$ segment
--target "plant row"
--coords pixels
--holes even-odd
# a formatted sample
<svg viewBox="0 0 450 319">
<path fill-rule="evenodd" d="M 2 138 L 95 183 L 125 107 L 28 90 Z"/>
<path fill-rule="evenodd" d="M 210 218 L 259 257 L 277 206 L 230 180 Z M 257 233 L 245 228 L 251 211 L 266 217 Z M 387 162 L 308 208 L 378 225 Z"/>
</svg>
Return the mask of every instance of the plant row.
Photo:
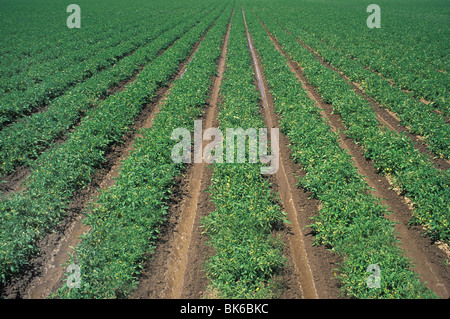
<svg viewBox="0 0 450 319">
<path fill-rule="evenodd" d="M 176 80 L 169 94 L 154 119 L 150 129 L 139 130 L 140 137 L 135 140 L 133 150 L 127 158 L 122 162 L 119 175 L 112 187 L 100 194 L 85 220 L 91 231 L 82 236 L 82 241 L 67 264 L 74 263 L 80 266 L 81 274 L 80 288 L 71 289 L 64 285 L 58 292 L 58 296 L 64 298 L 118 298 L 127 296 L 136 288 L 144 260 L 154 251 L 160 227 L 166 219 L 170 194 L 176 177 L 183 173 L 183 164 L 174 163 L 171 158 L 171 151 L 176 142 L 171 139 L 172 131 L 180 127 L 193 127 L 193 121 L 201 115 L 203 107 L 207 102 L 211 85 L 211 79 L 217 72 L 217 61 L 220 54 L 221 43 L 230 17 L 231 9 L 230 3 L 202 41 L 192 61 L 183 76 Z"/>
<path fill-rule="evenodd" d="M 23 75 L 18 75 L 19 80 L 27 85 L 23 90 L 19 89 L 10 90 L 4 94 L 0 100 L 0 130 L 8 123 L 52 102 L 55 98 L 60 96 L 79 83 L 84 82 L 100 72 L 115 65 L 138 48 L 157 39 L 160 34 L 174 27 L 172 21 L 165 20 L 165 14 L 153 18 L 150 22 L 142 22 L 141 26 L 118 32 L 104 42 L 116 44 L 103 49 L 87 46 L 77 50 L 73 54 L 67 53 L 60 59 L 49 62 L 54 74 L 38 75 L 38 83 L 32 84 L 30 79 Z M 184 9 L 178 16 L 188 15 Z M 33 76 L 32 70 L 28 70 L 27 75 Z"/>
<path fill-rule="evenodd" d="M 271 3 L 267 6 L 282 17 L 291 22 L 293 26 L 291 30 L 302 35 L 302 39 L 309 41 L 312 36 L 316 38 L 312 43 L 319 41 L 322 46 L 328 46 L 339 52 L 340 58 L 334 56 L 333 61 L 352 59 L 354 64 L 361 68 L 368 68 L 366 71 L 379 73 L 383 77 L 390 80 L 395 87 L 393 91 L 408 90 L 412 96 L 419 100 L 423 98 L 432 102 L 427 108 L 438 108 L 449 114 L 449 103 L 448 60 L 446 56 L 448 49 L 442 39 L 446 37 L 444 29 L 440 27 L 444 23 L 445 17 L 444 11 L 449 8 L 438 8 L 444 3 L 439 0 L 430 2 L 417 11 L 417 1 L 412 1 L 407 8 L 400 3 L 390 2 L 378 3 L 386 15 L 382 15 L 382 28 L 370 30 L 365 24 L 367 4 L 359 3 L 349 6 L 352 0 L 336 3 L 329 1 L 322 4 L 305 3 L 300 6 L 293 4 L 293 0 L 287 0 L 277 5 L 276 10 Z"/>
<path fill-rule="evenodd" d="M 208 244 L 213 247 L 215 254 L 207 261 L 206 268 L 212 294 L 221 298 L 268 298 L 277 297 L 279 290 L 278 283 L 275 277 L 284 266 L 286 261 L 282 253 L 283 243 L 272 235 L 272 230 L 283 223 L 285 216 L 272 192 L 270 183 L 261 173 L 261 163 L 215 163 L 212 167 L 211 185 L 208 191 L 215 208 L 210 214 L 201 220 L 209 239 Z M 224 79 L 221 88 L 222 101 L 218 115 L 219 127 L 223 131 L 230 128 L 255 129 L 266 127 L 260 113 L 260 96 L 254 84 L 255 76 L 252 67 L 252 61 L 247 40 L 243 17 L 239 9 L 235 11 L 229 40 Z M 246 159 L 248 153 L 246 148 Z"/>
<path fill-rule="evenodd" d="M 396 113 L 402 123 L 411 133 L 422 136 L 431 151 L 441 157 L 449 159 L 450 153 L 450 125 L 446 123 L 445 117 L 440 114 L 434 113 L 436 105 L 423 103 L 390 84 L 389 80 L 368 69 L 357 60 L 349 58 L 347 55 L 339 50 L 329 48 L 329 46 L 308 32 L 303 32 L 299 30 L 297 22 L 292 20 L 282 19 L 285 21 L 286 29 L 296 38 L 300 39 L 314 50 L 329 63 L 345 74 L 352 82 L 359 83 L 364 93 L 371 97 L 383 107 L 388 109 Z M 443 112 L 448 107 L 449 103 L 441 103 Z"/>
<path fill-rule="evenodd" d="M 379 125 L 375 111 L 366 100 L 355 93 L 340 75 L 324 66 L 306 49 L 291 36 L 284 31 L 280 24 L 275 23 L 266 15 L 263 21 L 278 40 L 285 51 L 289 54 L 291 58 L 304 68 L 304 74 L 310 83 L 315 86 L 325 102 L 332 104 L 334 111 L 340 115 L 347 129 L 348 136 L 363 148 L 365 157 L 371 160 L 379 173 L 386 174 L 391 177 L 394 185 L 400 192 L 411 200 L 414 206 L 413 215 L 411 222 L 425 226 L 427 232 L 433 240 L 441 240 L 448 243 L 450 239 L 450 228 L 448 227 L 450 219 L 450 194 L 449 190 L 450 178 L 450 171 L 442 171 L 434 167 L 428 157 L 415 148 L 411 140 L 404 134 L 400 134 Z"/>
<path fill-rule="evenodd" d="M 75 37 L 72 41 L 64 41 L 61 46 L 54 49 L 48 47 L 48 51 L 33 55 L 32 61 L 28 60 L 27 65 L 23 65 L 25 60 L 17 59 L 13 60 L 8 64 L 2 64 L 0 67 L 0 76 L 2 79 L 0 86 L 4 94 L 10 94 L 16 91 L 24 91 L 34 85 L 39 84 L 49 76 L 67 69 L 77 63 L 82 62 L 92 57 L 103 50 L 110 50 L 121 43 L 124 39 L 114 30 L 110 30 L 102 33 L 99 29 L 96 34 L 83 34 L 82 36 L 90 40 Z M 147 29 L 148 25 L 142 23 L 139 25 L 128 25 L 123 28 L 123 33 L 128 41 Z M 75 43 L 78 43 L 79 47 L 74 47 Z M 35 43 L 29 45 L 38 47 Z"/>
<path fill-rule="evenodd" d="M 72 127 L 85 115 L 88 110 L 93 109 L 109 94 L 108 90 L 131 77 L 144 65 L 153 60 L 164 50 L 202 19 L 207 13 L 196 14 L 195 11 L 185 10 L 185 14 L 175 17 L 166 24 L 154 30 L 163 32 L 150 43 L 138 49 L 131 55 L 126 57 L 111 68 L 97 74 L 85 82 L 81 83 L 61 97 L 51 103 L 46 111 L 34 114 L 0 131 L 0 174 L 6 174 L 12 172 L 17 166 L 25 164 L 30 165 L 38 156 L 41 151 L 49 147 L 68 130 Z"/>
<path fill-rule="evenodd" d="M 160 18 L 168 12 L 180 11 L 182 6 L 173 4 L 164 6 L 154 1 L 150 11 L 121 10 L 121 14 L 112 16 L 110 10 L 105 10 L 104 6 L 90 3 L 86 5 L 83 1 L 79 4 L 83 9 L 83 27 L 76 30 L 69 30 L 62 22 L 55 26 L 48 23 L 44 29 L 39 23 L 43 20 L 35 17 L 44 13 L 46 18 L 55 13 L 65 14 L 65 8 L 58 6 L 61 10 L 44 11 L 48 9 L 46 5 L 52 5 L 52 1 L 48 0 L 44 3 L 36 4 L 30 3 L 26 11 L 18 5 L 10 5 L 8 12 L 9 19 L 16 22 L 14 32 L 10 32 L 7 20 L 2 26 L 5 30 L 3 41 L 0 50 L 2 54 L 2 62 L 0 66 L 0 75 L 1 79 L 0 88 L 5 93 L 12 89 L 25 90 L 28 86 L 40 82 L 48 76 L 61 71 L 74 64 L 84 61 L 104 49 L 114 47 L 121 43 L 124 39 L 129 40 L 140 34 L 144 35 L 152 30 L 152 21 Z M 116 1 L 110 1 L 109 6 L 113 9 L 121 4 Z M 16 24 L 22 19 L 26 19 L 27 23 Z M 122 25 L 120 32 L 116 32 L 118 25 Z M 33 28 L 37 24 L 39 26 L 37 30 Z M 135 41 L 141 41 L 138 36 Z"/>
<path fill-rule="evenodd" d="M 339 146 L 339 135 L 331 130 L 326 119 L 322 118 L 319 108 L 302 87 L 301 83 L 288 66 L 286 58 L 279 52 L 254 14 L 247 14 L 248 25 L 264 69 L 264 73 L 273 96 L 275 110 L 279 115 L 281 129 L 289 139 L 294 161 L 300 164 L 306 175 L 300 179 L 300 186 L 310 191 L 320 202 L 319 214 L 313 217 L 314 223 L 310 226 L 315 234 L 315 243 L 325 245 L 341 257 L 339 278 L 346 296 L 361 298 L 427 298 L 436 296 L 420 280 L 417 274 L 412 271 L 412 265 L 399 247 L 392 223 L 383 217 L 390 212 L 380 204 L 380 200 L 372 195 L 369 186 L 353 165 L 350 155 Z M 370 265 L 378 265 L 381 271 L 380 288 L 368 285 L 368 279 L 371 274 L 366 271 Z M 266 19 L 265 23 L 270 30 L 276 30 L 275 21 Z"/>
<path fill-rule="evenodd" d="M 182 61 L 186 59 L 194 45 L 205 31 L 217 18 L 221 10 L 215 9 L 160 56 L 144 68 L 135 81 L 126 86 L 124 90 L 108 97 L 94 110 L 89 111 L 79 126 L 69 134 L 65 142 L 45 152 L 33 163 L 32 172 L 25 182 L 25 190 L 14 194 L 0 201 L 0 279 L 4 281 L 10 276 L 17 274 L 32 256 L 39 251 L 35 243 L 55 227 L 67 214 L 67 208 L 74 193 L 89 183 L 96 169 L 100 167 L 105 158 L 105 154 L 112 143 L 121 141 L 124 134 L 130 131 L 136 117 L 147 103 L 155 97 L 157 89 L 172 79 Z"/>
</svg>

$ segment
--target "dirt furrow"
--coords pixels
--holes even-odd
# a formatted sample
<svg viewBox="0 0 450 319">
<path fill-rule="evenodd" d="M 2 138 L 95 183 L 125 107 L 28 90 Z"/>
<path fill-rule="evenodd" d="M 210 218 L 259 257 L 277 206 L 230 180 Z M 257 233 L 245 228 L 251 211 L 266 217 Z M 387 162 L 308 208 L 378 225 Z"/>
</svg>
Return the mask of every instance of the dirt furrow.
<svg viewBox="0 0 450 319">
<path fill-rule="evenodd" d="M 182 293 L 180 295 L 181 298 L 197 298 L 208 297 L 206 291 L 208 282 L 205 276 L 203 264 L 212 253 L 212 249 L 206 245 L 207 237 L 202 234 L 200 221 L 202 217 L 206 216 L 215 209 L 213 203 L 210 199 L 207 190 L 211 183 L 212 169 L 203 163 L 201 165 L 201 183 L 198 196 L 196 208 L 196 214 L 194 222 L 193 229 L 196 230 L 192 236 L 191 244 L 189 248 L 188 256 L 189 256 L 184 278 Z M 225 70 L 225 65 L 232 19 L 234 14 L 233 10 L 226 33 L 223 40 L 223 45 L 221 55 L 219 59 L 217 76 L 215 77 L 208 109 L 206 112 L 206 121 L 202 131 L 212 127 L 218 127 L 218 121 L 217 117 L 220 98 L 220 90 Z M 207 144 L 205 141 L 203 147 Z"/>
<path fill-rule="evenodd" d="M 72 199 L 67 217 L 54 232 L 48 235 L 38 243 L 41 253 L 31 260 L 22 277 L 14 279 L 3 289 L 2 296 L 9 298 L 38 299 L 46 298 L 60 287 L 65 270 L 63 264 L 67 262 L 69 255 L 81 240 L 80 236 L 90 230 L 83 222 L 84 216 L 90 212 L 85 212 L 90 202 L 95 202 L 98 195 L 113 185 L 119 173 L 121 163 L 125 160 L 133 149 L 134 140 L 140 136 L 139 130 L 151 127 L 154 118 L 173 86 L 175 79 L 181 76 L 189 64 L 207 32 L 205 33 L 192 49 L 186 60 L 180 63 L 178 70 L 166 86 L 159 88 L 153 101 L 146 104 L 134 124 L 130 133 L 123 137 L 122 143 L 114 144 L 107 152 L 105 162 L 92 178 L 92 182 L 84 189 L 77 192 Z"/>
<path fill-rule="evenodd" d="M 163 298 L 168 299 L 191 298 L 201 298 L 205 292 L 207 283 L 202 264 L 210 254 L 205 237 L 201 234 L 200 219 L 212 210 L 213 205 L 206 193 L 210 180 L 211 171 L 202 159 L 202 162 L 189 165 L 179 187 L 179 191 L 169 210 L 170 219 L 163 233 L 153 258 L 146 266 L 139 286 L 135 293 L 133 298 Z M 211 90 L 209 104 L 205 111 L 202 133 L 217 124 L 217 116 L 220 86 L 225 68 L 225 61 L 233 11 L 223 40 L 222 51 L 218 61 L 218 71 Z M 202 150 L 208 142 L 203 140 Z"/>
<path fill-rule="evenodd" d="M 296 177 L 303 174 L 292 160 L 288 147 L 289 141 L 287 137 L 280 132 L 279 137 L 279 168 L 274 177 L 275 187 L 280 196 L 283 207 L 289 220 L 292 224 L 286 227 L 286 235 L 288 243 L 288 257 L 295 274 L 292 274 L 296 281 L 296 287 L 289 287 L 293 294 L 296 289 L 302 299 L 337 298 L 339 291 L 337 284 L 333 277 L 333 267 L 336 263 L 336 259 L 328 253 L 315 246 L 312 246 L 312 239 L 309 233 L 304 233 L 302 229 L 309 224 L 309 217 L 318 213 L 318 202 L 309 198 L 310 194 L 296 187 Z M 257 85 L 261 92 L 262 112 L 267 128 L 273 128 L 278 126 L 278 119 L 273 107 L 273 100 L 264 76 L 263 70 L 245 20 L 245 13 L 243 12 L 250 49 L 254 63 Z"/>
<path fill-rule="evenodd" d="M 392 213 L 385 217 L 396 222 L 395 228 L 397 232 L 401 247 L 405 250 L 406 254 L 413 262 L 416 271 L 420 276 L 422 280 L 427 282 L 429 287 L 439 295 L 444 298 L 450 297 L 450 276 L 449 267 L 445 265 L 445 261 L 448 257 L 445 252 L 438 248 L 430 239 L 423 236 L 421 227 L 408 226 L 408 222 L 411 217 L 411 207 L 404 198 L 395 192 L 386 178 L 377 174 L 376 170 L 372 164 L 368 160 L 364 158 L 362 149 L 351 139 L 344 133 L 345 129 L 339 115 L 331 113 L 333 110 L 332 105 L 325 103 L 314 87 L 310 85 L 304 76 L 301 69 L 298 64 L 291 60 L 287 54 L 283 50 L 277 40 L 266 29 L 276 48 L 284 55 L 291 70 L 301 82 L 303 87 L 321 109 L 322 116 L 327 119 L 330 126 L 333 131 L 339 134 L 341 147 L 346 150 L 352 158 L 354 166 L 357 168 L 358 173 L 365 177 L 368 184 L 372 189 L 373 195 L 381 199 L 383 205 L 387 205 Z"/>
<path fill-rule="evenodd" d="M 395 113 L 383 107 L 372 98 L 366 95 L 359 84 L 351 81 L 345 74 L 329 63 L 317 52 L 300 39 L 296 39 L 301 45 L 314 55 L 317 60 L 324 66 L 338 73 L 355 92 L 358 95 L 365 99 L 372 107 L 377 114 L 377 118 L 380 124 L 384 125 L 394 132 L 405 133 L 412 141 L 415 148 L 427 155 L 430 161 L 434 164 L 437 169 L 446 170 L 450 168 L 450 161 L 441 158 L 429 150 L 427 144 L 423 142 L 423 137 L 411 133 L 408 127 L 404 126 L 401 121 Z"/>
</svg>

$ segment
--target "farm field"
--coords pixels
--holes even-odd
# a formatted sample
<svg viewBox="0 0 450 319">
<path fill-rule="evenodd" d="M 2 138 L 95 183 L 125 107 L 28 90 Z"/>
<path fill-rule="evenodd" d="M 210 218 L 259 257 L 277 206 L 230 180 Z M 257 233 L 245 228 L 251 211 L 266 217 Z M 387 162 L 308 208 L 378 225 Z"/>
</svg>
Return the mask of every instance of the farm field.
<svg viewBox="0 0 450 319">
<path fill-rule="evenodd" d="M 381 27 L 369 28 L 369 3 L 353 0 L 227 0 L 77 1 L 80 12 L 67 10 L 70 2 L 51 0 L 0 0 L 0 206 L 0 296 L 5 299 L 442 299 L 450 299 L 450 97 L 449 58 L 450 2 L 442 0 L 379 1 Z M 80 28 L 69 26 L 79 18 Z"/>
</svg>

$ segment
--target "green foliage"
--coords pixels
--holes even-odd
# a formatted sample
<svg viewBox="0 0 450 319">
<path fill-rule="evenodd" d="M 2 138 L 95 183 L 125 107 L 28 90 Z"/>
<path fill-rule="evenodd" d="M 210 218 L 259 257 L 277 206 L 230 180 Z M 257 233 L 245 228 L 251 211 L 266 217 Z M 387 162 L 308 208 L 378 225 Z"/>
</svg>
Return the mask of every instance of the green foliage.
<svg viewBox="0 0 450 319">
<path fill-rule="evenodd" d="M 436 297 L 420 280 L 417 274 L 412 271 L 412 265 L 404 256 L 396 241 L 393 224 L 383 217 L 389 213 L 370 192 L 370 188 L 351 163 L 351 158 L 347 152 L 339 147 L 338 134 L 331 131 L 330 127 L 320 114 L 318 108 L 303 89 L 300 82 L 288 67 L 286 58 L 279 53 L 254 14 L 247 14 L 248 24 L 264 68 L 264 72 L 274 99 L 274 106 L 280 117 L 281 129 L 289 138 L 293 158 L 306 171 L 306 175 L 298 181 L 300 185 L 310 191 L 321 203 L 320 214 L 313 217 L 314 223 L 310 225 L 315 235 L 315 243 L 324 245 L 342 257 L 339 269 L 343 292 L 348 296 L 359 298 L 432 298 Z M 365 271 L 370 264 L 378 264 L 382 271 L 381 288 L 368 288 L 367 281 L 369 274 Z M 263 19 L 268 29 L 276 34 L 282 45 L 289 53 L 293 54 L 288 45 L 288 41 L 293 42 L 290 36 L 285 37 L 276 22 L 269 19 Z M 325 87 L 329 99 L 333 100 L 336 88 L 326 78 L 314 78 L 316 84 Z M 323 74 L 319 69 L 315 69 L 315 74 Z M 369 117 L 365 122 L 371 122 Z"/>
<path fill-rule="evenodd" d="M 0 270 L 3 280 L 17 274 L 36 251 L 35 243 L 57 225 L 66 215 L 69 201 L 75 192 L 88 184 L 95 170 L 103 162 L 105 153 L 114 142 L 120 142 L 124 134 L 130 131 L 130 127 L 146 103 L 153 98 L 157 89 L 168 82 L 177 71 L 179 63 L 186 58 L 194 44 L 219 13 L 216 8 L 202 22 L 191 29 L 162 54 L 145 67 L 134 82 L 126 86 L 124 90 L 108 97 L 97 108 L 90 110 L 76 129 L 68 135 L 66 141 L 42 154 L 32 167 L 33 171 L 26 181 L 26 189 L 7 198 L 1 198 L 0 231 L 0 244 L 2 248 L 0 256 Z"/>
<path fill-rule="evenodd" d="M 176 80 L 170 93 L 153 121 L 151 129 L 142 129 L 139 133 L 143 136 L 135 141 L 134 149 L 122 164 L 118 177 L 114 185 L 100 195 L 87 216 L 86 222 L 92 229 L 82 237 L 82 241 L 76 249 L 75 255 L 67 262 L 79 264 L 82 273 L 81 288 L 69 289 L 65 284 L 56 294 L 62 298 L 125 298 L 131 293 L 138 283 L 143 261 L 153 252 L 159 232 L 159 228 L 166 219 L 170 190 L 175 180 L 183 171 L 183 164 L 174 164 L 171 158 L 171 150 L 175 143 L 170 137 L 173 130 L 179 127 L 193 127 L 193 121 L 200 115 L 207 100 L 212 76 L 216 73 L 217 67 L 216 62 L 220 54 L 220 46 L 232 11 L 228 2 L 216 10 L 193 29 L 186 38 L 181 39 L 179 44 L 189 50 L 211 23 L 218 19 L 206 35 L 183 77 Z"/>
<path fill-rule="evenodd" d="M 207 261 L 207 275 L 210 280 L 212 289 L 222 298 L 272 298 L 277 296 L 277 283 L 274 277 L 282 268 L 286 261 L 282 253 L 283 244 L 271 235 L 273 228 L 282 223 L 285 216 L 270 189 L 269 183 L 260 173 L 261 164 L 244 163 L 246 164 L 216 163 L 213 166 L 212 184 L 209 190 L 215 210 L 203 219 L 205 230 L 210 239 L 209 244 L 214 248 L 215 254 Z M 221 88 L 221 94 L 223 101 L 220 106 L 219 119 L 219 126 L 225 128 L 264 128 L 264 122 L 260 114 L 260 96 L 254 84 L 255 78 L 242 15 L 240 10 L 235 10 L 230 34 L 224 78 Z"/>
<path fill-rule="evenodd" d="M 150 16 L 143 10 L 136 11 L 132 10 L 120 10 L 121 2 L 109 2 L 108 7 L 113 10 L 122 11 L 122 15 L 112 15 L 110 10 L 105 10 L 104 4 L 95 4 L 82 1 L 78 4 L 83 8 L 83 27 L 76 30 L 70 30 L 61 22 L 66 12 L 65 7 L 56 1 L 49 0 L 42 3 L 27 1 L 22 4 L 9 5 L 2 10 L 8 17 L 1 26 L 4 35 L 2 45 L 2 64 L 0 68 L 0 87 L 3 92 L 0 102 L 0 127 L 25 115 L 39 107 L 46 105 L 78 84 L 83 83 L 103 70 L 113 66 L 133 51 L 153 40 L 158 33 L 164 30 L 156 26 L 171 10 L 186 12 L 184 8 L 179 7 L 167 8 L 159 3 L 152 3 L 148 8 Z M 121 28 L 121 32 L 117 32 L 116 26 L 124 21 L 130 22 Z M 48 24 L 44 27 L 38 23 L 45 19 Z M 17 23 L 17 21 L 26 21 L 26 23 Z M 13 41 L 13 45 L 7 46 Z M 15 32 L 11 33 L 12 28 Z"/>
<path fill-rule="evenodd" d="M 233 2 L 195 2 L 134 1 L 125 3 L 121 1 L 78 1 L 83 9 L 83 28 L 71 31 L 64 24 L 66 6 L 58 0 L 4 2 L 0 3 L 2 44 L 0 50 L 0 175 L 9 174 L 22 164 L 32 169 L 22 191 L 0 198 L 0 281 L 5 282 L 18 275 L 39 251 L 36 243 L 55 228 L 66 217 L 73 194 L 89 184 L 111 146 L 132 131 L 131 127 L 145 104 L 154 98 L 158 89 L 170 82 L 178 67 L 207 28 L 213 24 L 183 77 L 176 80 L 170 95 L 155 118 L 151 129 L 142 129 L 129 156 L 122 164 L 116 183 L 92 202 L 85 220 L 91 228 L 68 261 L 81 267 L 81 289 L 70 289 L 64 284 L 53 298 L 126 298 L 137 286 L 143 262 L 154 251 L 160 227 L 165 221 L 174 179 L 184 173 L 183 165 L 172 163 L 171 150 L 175 142 L 169 138 L 174 128 L 193 126 L 207 100 Z M 388 175 L 398 189 L 411 200 L 414 206 L 411 223 L 423 225 L 431 239 L 450 243 L 450 172 L 437 170 L 427 157 L 419 152 L 408 137 L 381 127 L 370 104 L 356 94 L 337 73 L 323 66 L 297 39 L 301 40 L 360 87 L 365 94 L 396 114 L 411 133 L 422 136 L 432 152 L 448 160 L 450 154 L 448 56 L 446 25 L 449 11 L 448 2 L 442 0 L 418 1 L 379 1 L 382 8 L 382 29 L 370 30 L 366 27 L 366 4 L 356 0 L 330 1 L 243 1 L 247 19 L 274 101 L 282 132 L 289 138 L 293 158 L 307 174 L 299 180 L 299 186 L 309 190 L 320 202 L 320 211 L 309 226 L 315 235 L 315 244 L 323 245 L 340 256 L 339 278 L 345 296 L 360 298 L 436 298 L 414 271 L 413 266 L 399 246 L 392 222 L 384 217 L 390 213 L 371 192 L 363 177 L 358 174 L 347 152 L 339 147 L 339 137 L 321 117 L 320 110 L 308 96 L 273 45 L 257 19 L 262 20 L 290 57 L 301 66 L 307 79 L 342 118 L 347 135 L 360 145 L 379 173 Z M 216 209 L 201 221 L 215 254 L 207 261 L 206 268 L 212 289 L 222 298 L 270 298 L 279 296 L 277 276 L 287 262 L 282 253 L 283 243 L 271 233 L 287 219 L 268 181 L 260 174 L 261 164 L 215 164 L 209 193 Z M 221 93 L 222 100 L 218 120 L 222 128 L 259 128 L 264 126 L 242 15 L 238 4 L 235 8 Z M 375 263 L 381 268 L 381 288 L 369 288 L 367 267 Z M 121 82 L 132 78 L 139 71 L 137 79 L 114 94 L 108 91 Z"/>
<path fill-rule="evenodd" d="M 150 34 L 145 33 L 140 47 L 131 55 L 125 57 L 119 61 L 111 62 L 111 67 L 96 74 L 69 90 L 63 95 L 51 101 L 46 110 L 27 117 L 0 131 L 0 174 L 8 173 L 14 170 L 19 165 L 32 163 L 42 151 L 52 146 L 56 138 L 62 136 L 92 109 L 95 111 L 96 107 L 109 95 L 108 90 L 121 82 L 130 78 L 145 65 L 152 61 L 173 42 L 184 34 L 203 18 L 210 10 L 204 11 L 199 14 L 192 16 L 195 9 L 185 10 L 174 19 L 156 26 Z M 110 51 L 96 56 L 104 56 L 108 60 L 111 56 Z M 165 17 L 156 20 L 159 24 Z M 136 39 L 132 39 L 130 43 L 135 43 Z"/>
</svg>

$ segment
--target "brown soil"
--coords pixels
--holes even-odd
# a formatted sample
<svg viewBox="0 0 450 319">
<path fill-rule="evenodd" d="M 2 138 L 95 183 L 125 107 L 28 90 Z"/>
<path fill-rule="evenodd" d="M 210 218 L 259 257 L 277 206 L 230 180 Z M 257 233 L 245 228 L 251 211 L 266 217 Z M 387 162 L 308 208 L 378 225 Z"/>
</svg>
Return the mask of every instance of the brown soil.
<svg viewBox="0 0 450 319">
<path fill-rule="evenodd" d="M 206 245 L 206 237 L 201 233 L 200 219 L 212 211 L 213 205 L 205 191 L 210 184 L 211 170 L 203 160 L 202 163 L 195 163 L 189 165 L 184 176 L 178 185 L 176 194 L 169 209 L 169 220 L 165 226 L 153 257 L 146 263 L 139 286 L 131 298 L 164 298 L 168 299 L 179 298 L 199 298 L 206 297 L 207 283 L 203 264 L 212 253 L 212 249 Z M 222 81 L 225 65 L 226 52 L 231 25 L 231 16 L 227 31 L 224 37 L 221 55 L 218 62 L 218 73 L 213 82 L 210 98 L 209 105 L 205 111 L 202 133 L 206 129 L 212 127 L 216 124 L 220 85 Z M 203 148 L 208 142 L 203 141 Z"/>
<path fill-rule="evenodd" d="M 333 110 L 332 105 L 324 103 L 320 95 L 314 87 L 310 85 L 304 76 L 300 67 L 288 57 L 274 37 L 268 31 L 268 33 L 278 50 L 285 56 L 292 71 L 302 83 L 303 88 L 307 91 L 310 96 L 322 110 L 322 116 L 328 119 L 331 129 L 335 132 L 339 132 L 341 147 L 346 150 L 352 156 L 353 164 L 357 169 L 359 174 L 365 177 L 368 184 L 373 190 L 374 196 L 380 198 L 383 204 L 389 207 L 389 210 L 394 213 L 385 217 L 397 223 L 395 227 L 401 247 L 405 250 L 406 254 L 414 263 L 416 272 L 420 275 L 421 279 L 426 282 L 430 289 L 434 291 L 443 298 L 450 298 L 450 271 L 449 266 L 445 266 L 445 262 L 448 258 L 447 254 L 432 243 L 430 239 L 424 236 L 421 227 L 417 227 L 409 226 L 408 223 L 411 217 L 411 208 L 406 201 L 404 197 L 396 193 L 392 188 L 387 178 L 379 175 L 371 162 L 364 158 L 362 148 L 356 145 L 354 141 L 346 136 L 344 127 L 340 116 L 332 113 Z"/>
<path fill-rule="evenodd" d="M 23 165 L 17 168 L 16 168 L 14 172 L 5 176 L 0 177 L 1 182 L 0 185 L 0 196 L 7 196 L 13 193 L 18 192 L 23 189 L 22 182 L 30 175 L 31 171 L 27 166 Z"/>
<path fill-rule="evenodd" d="M 187 59 L 180 64 L 178 70 L 166 86 L 159 88 L 153 101 L 147 103 L 135 121 L 131 131 L 123 137 L 122 143 L 112 145 L 107 152 L 105 162 L 92 178 L 92 182 L 85 188 L 77 192 L 71 201 L 68 215 L 56 229 L 37 244 L 40 251 L 39 255 L 31 259 L 22 276 L 18 278 L 14 278 L 1 289 L 1 296 L 7 298 L 40 299 L 47 298 L 51 293 L 56 291 L 61 285 L 65 269 L 64 264 L 68 259 L 69 255 L 81 240 L 79 236 L 87 232 L 89 228 L 83 221 L 89 203 L 94 202 L 100 193 L 113 185 L 119 173 L 120 165 L 133 149 L 133 143 L 136 138 L 140 137 L 139 130 L 145 128 L 150 128 L 154 117 L 159 111 L 159 107 L 171 90 L 174 80 L 182 74 L 192 58 L 204 36 L 193 47 Z"/>
<path fill-rule="evenodd" d="M 283 206 L 291 225 L 285 225 L 284 233 L 282 237 L 287 244 L 285 249 L 287 257 L 290 262 L 288 276 L 285 280 L 287 284 L 287 288 L 281 298 L 295 298 L 314 299 L 337 298 L 339 294 L 339 284 L 334 278 L 334 268 L 338 259 L 322 247 L 313 246 L 313 237 L 310 232 L 304 232 L 304 228 L 312 222 L 309 218 L 318 214 L 318 201 L 309 198 L 312 194 L 296 187 L 297 176 L 304 176 L 304 172 L 294 163 L 290 154 L 288 138 L 280 132 L 279 147 L 279 168 L 277 173 L 272 177 L 274 188 L 279 195 Z M 255 79 L 255 83 L 261 91 L 262 103 L 261 112 L 268 128 L 278 127 L 278 118 L 274 111 L 271 93 L 264 76 L 259 57 L 254 47 L 250 34 L 247 28 L 247 34 L 252 47 L 251 51 L 255 66 L 255 74 L 261 78 L 262 87 L 260 87 L 259 80 Z"/>
<path fill-rule="evenodd" d="M 215 206 L 211 200 L 207 191 L 210 185 L 212 173 L 211 167 L 207 166 L 204 169 L 202 183 L 200 191 L 200 195 L 198 201 L 197 214 L 193 225 L 194 232 L 192 236 L 191 245 L 188 254 L 190 257 L 186 268 L 184 282 L 182 292 L 180 298 L 189 299 L 212 298 L 211 293 L 208 289 L 209 282 L 206 276 L 205 267 L 206 262 L 214 253 L 214 249 L 207 244 L 208 237 L 202 233 L 203 229 L 201 223 L 201 219 L 215 210 Z"/>
</svg>

